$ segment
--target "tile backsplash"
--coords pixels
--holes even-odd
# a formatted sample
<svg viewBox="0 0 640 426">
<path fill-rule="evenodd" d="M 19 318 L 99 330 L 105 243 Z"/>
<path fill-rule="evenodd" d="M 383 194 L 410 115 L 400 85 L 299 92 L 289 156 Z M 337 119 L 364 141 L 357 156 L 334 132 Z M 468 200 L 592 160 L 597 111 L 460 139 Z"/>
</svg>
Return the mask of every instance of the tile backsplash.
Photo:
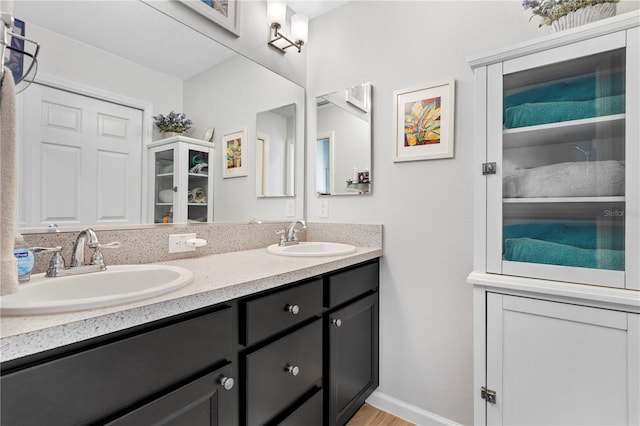
<svg viewBox="0 0 640 426">
<path fill-rule="evenodd" d="M 116 241 L 122 242 L 123 246 L 118 249 L 103 249 L 103 256 L 107 265 L 126 264 L 140 264 L 187 258 L 191 258 L 228 252 L 261 248 L 279 242 L 279 237 L 274 233 L 289 226 L 289 222 L 256 224 L 252 223 L 218 223 L 165 226 L 160 225 L 147 228 L 137 228 L 117 230 L 96 230 L 99 241 L 104 244 Z M 300 240 L 337 242 L 348 243 L 363 247 L 382 247 L 382 225 L 307 223 L 308 232 L 300 234 Z M 71 250 L 78 231 L 50 233 L 25 233 L 24 238 L 31 247 L 46 247 L 63 246 L 62 255 L 68 264 L 71 257 Z M 207 246 L 199 248 L 192 252 L 168 254 L 168 235 L 183 233 L 194 233 L 208 242 Z M 33 273 L 45 272 L 51 253 L 43 253 L 38 255 Z"/>
</svg>

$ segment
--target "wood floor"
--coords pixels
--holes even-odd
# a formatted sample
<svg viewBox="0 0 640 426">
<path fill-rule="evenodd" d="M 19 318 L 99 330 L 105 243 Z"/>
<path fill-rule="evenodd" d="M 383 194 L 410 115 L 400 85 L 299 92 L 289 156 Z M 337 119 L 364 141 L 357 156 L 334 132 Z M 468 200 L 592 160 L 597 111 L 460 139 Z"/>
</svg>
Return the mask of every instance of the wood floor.
<svg viewBox="0 0 640 426">
<path fill-rule="evenodd" d="M 352 418 L 347 424 L 346 426 L 415 426 L 414 424 L 394 416 L 386 412 L 377 409 L 365 403 L 357 413 Z"/>
</svg>

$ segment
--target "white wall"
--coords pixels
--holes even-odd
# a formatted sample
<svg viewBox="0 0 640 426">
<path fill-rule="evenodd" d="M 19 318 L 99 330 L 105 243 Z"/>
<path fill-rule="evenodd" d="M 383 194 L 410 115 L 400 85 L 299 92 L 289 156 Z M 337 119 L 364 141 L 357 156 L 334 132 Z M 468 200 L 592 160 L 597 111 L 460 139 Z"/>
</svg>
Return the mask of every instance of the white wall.
<svg viewBox="0 0 640 426">
<path fill-rule="evenodd" d="M 28 32 L 29 37 L 38 41 L 41 47 L 38 57 L 38 70 L 35 81 L 44 76 L 98 89 L 108 92 L 154 104 L 154 112 L 182 111 L 182 80 L 150 69 L 133 62 L 29 23 Z"/>
<path fill-rule="evenodd" d="M 239 0 L 240 12 L 240 37 L 235 35 L 176 1 L 142 0 L 151 6 L 185 23 L 203 34 L 244 55 L 300 85 L 304 86 L 306 75 L 306 49 L 299 53 L 295 52 L 284 54 L 267 45 L 269 37 L 269 25 L 267 17 L 267 0 Z M 292 13 L 289 10 L 288 23 Z M 284 29 L 288 31 L 288 24 Z"/>
<path fill-rule="evenodd" d="M 256 114 L 292 103 L 296 103 L 296 113 L 299 120 L 295 136 L 296 142 L 304 140 L 304 90 L 290 81 L 243 57 L 238 55 L 185 81 L 184 88 L 185 113 L 196 122 L 207 123 L 216 128 L 214 140 L 216 144 L 216 161 L 214 175 L 214 191 L 215 195 L 214 218 L 215 222 L 236 221 L 245 221 L 254 218 L 262 220 L 284 220 L 286 212 L 286 198 L 256 198 L 256 169 L 255 165 L 256 151 Z M 222 179 L 221 138 L 224 134 L 241 129 L 247 129 L 247 176 Z M 304 155 L 303 144 L 300 142 L 297 149 L 296 194 L 302 194 L 304 175 L 303 167 Z M 295 198 L 295 217 L 302 217 L 304 197 L 300 195 Z"/>
<path fill-rule="evenodd" d="M 380 368 L 380 392 L 425 411 L 464 424 L 473 424 L 472 337 L 472 291 L 465 278 L 472 269 L 472 207 L 473 97 L 473 78 L 465 58 L 547 33 L 528 21 L 530 14 L 522 9 L 520 1 L 466 1 L 446 2 L 424 1 L 354 1 L 312 21 L 308 46 L 308 143 L 314 140 L 316 128 L 313 100 L 316 96 L 369 81 L 373 87 L 373 194 L 369 196 L 329 197 L 329 218 L 318 218 L 318 199 L 314 194 L 313 150 L 308 150 L 307 169 L 308 220 L 317 221 L 384 224 L 384 254 L 381 265 Z M 392 94 L 396 90 L 452 79 L 456 80 L 455 159 L 393 163 Z"/>
</svg>

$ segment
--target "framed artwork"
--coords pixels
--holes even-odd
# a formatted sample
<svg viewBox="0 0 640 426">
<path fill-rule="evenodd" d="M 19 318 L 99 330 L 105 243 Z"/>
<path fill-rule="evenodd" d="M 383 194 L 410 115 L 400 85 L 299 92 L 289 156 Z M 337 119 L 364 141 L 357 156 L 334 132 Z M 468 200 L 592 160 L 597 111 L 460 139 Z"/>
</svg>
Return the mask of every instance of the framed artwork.
<svg viewBox="0 0 640 426">
<path fill-rule="evenodd" d="M 394 162 L 398 162 L 450 158 L 454 157 L 454 118 L 455 80 L 450 80 L 442 83 L 396 91 L 394 93 L 394 142 Z"/>
<path fill-rule="evenodd" d="M 247 150 L 246 129 L 242 129 L 225 133 L 222 138 L 222 172 L 223 178 L 237 177 L 242 176 L 247 176 L 247 160 L 246 156 Z"/>
<path fill-rule="evenodd" d="M 347 89 L 346 88 L 345 101 L 353 105 L 361 110 L 365 112 L 369 112 L 369 108 L 371 85 L 370 83 L 366 83 L 360 85 L 354 86 Z"/>
<path fill-rule="evenodd" d="M 180 2 L 237 36 L 240 35 L 239 29 L 240 15 L 240 0 L 177 0 Z"/>
</svg>

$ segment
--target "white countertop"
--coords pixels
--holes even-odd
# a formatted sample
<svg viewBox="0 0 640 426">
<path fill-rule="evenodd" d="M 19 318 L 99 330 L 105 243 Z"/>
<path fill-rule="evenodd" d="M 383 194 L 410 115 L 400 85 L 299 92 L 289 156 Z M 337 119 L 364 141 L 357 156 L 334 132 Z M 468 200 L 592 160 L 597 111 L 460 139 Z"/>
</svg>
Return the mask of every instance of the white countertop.
<svg viewBox="0 0 640 426">
<path fill-rule="evenodd" d="M 358 247 L 356 252 L 349 255 L 325 257 L 288 257 L 269 254 L 265 248 L 241 251 L 160 263 L 185 267 L 194 272 L 194 281 L 186 286 L 167 294 L 140 301 L 104 308 L 56 314 L 24 316 L 0 316 L 0 362 L 8 361 L 121 330 L 186 312 L 220 303 L 315 276 L 382 256 L 382 248 Z"/>
</svg>

